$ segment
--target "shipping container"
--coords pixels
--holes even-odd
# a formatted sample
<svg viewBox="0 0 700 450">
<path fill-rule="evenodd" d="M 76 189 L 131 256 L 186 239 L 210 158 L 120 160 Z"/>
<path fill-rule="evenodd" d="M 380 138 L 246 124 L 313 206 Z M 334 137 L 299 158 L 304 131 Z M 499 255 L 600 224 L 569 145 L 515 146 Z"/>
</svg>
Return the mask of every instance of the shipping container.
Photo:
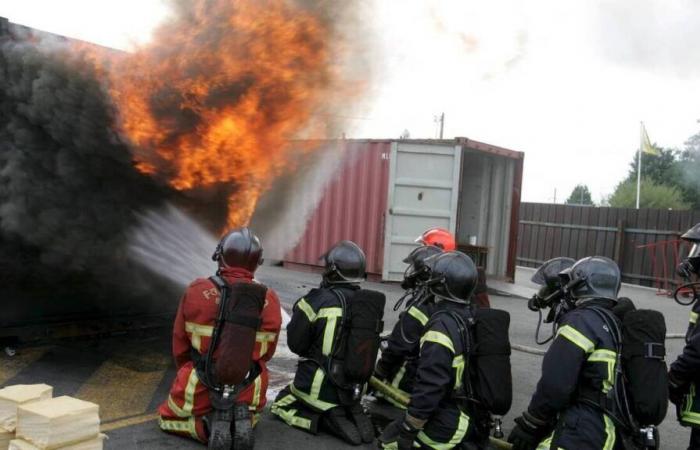
<svg viewBox="0 0 700 450">
<path fill-rule="evenodd" d="M 401 281 L 405 269 L 404 258 L 417 245 L 414 239 L 429 227 L 444 227 L 455 233 L 460 247 L 471 253 L 483 255 L 484 269 L 489 276 L 512 280 L 515 272 L 515 255 L 524 157 L 523 153 L 463 138 L 450 140 L 351 140 L 329 141 L 324 144 L 328 149 L 342 147 L 342 161 L 335 173 L 323 187 L 323 194 L 308 219 L 305 230 L 294 247 L 284 257 L 285 266 L 300 268 L 319 268 L 319 256 L 338 240 L 347 239 L 357 242 L 367 253 L 369 275 L 388 281 Z"/>
</svg>

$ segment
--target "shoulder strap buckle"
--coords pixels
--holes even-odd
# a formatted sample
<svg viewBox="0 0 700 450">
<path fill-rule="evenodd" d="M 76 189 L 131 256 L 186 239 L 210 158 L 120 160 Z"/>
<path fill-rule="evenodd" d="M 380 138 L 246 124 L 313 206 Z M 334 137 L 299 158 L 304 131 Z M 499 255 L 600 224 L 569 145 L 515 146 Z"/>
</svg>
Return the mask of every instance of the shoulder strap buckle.
<svg viewBox="0 0 700 450">
<path fill-rule="evenodd" d="M 664 360 L 666 355 L 665 348 L 664 344 L 659 343 L 655 342 L 647 342 L 643 344 L 645 349 L 644 356 L 645 358 L 654 359 Z"/>
</svg>

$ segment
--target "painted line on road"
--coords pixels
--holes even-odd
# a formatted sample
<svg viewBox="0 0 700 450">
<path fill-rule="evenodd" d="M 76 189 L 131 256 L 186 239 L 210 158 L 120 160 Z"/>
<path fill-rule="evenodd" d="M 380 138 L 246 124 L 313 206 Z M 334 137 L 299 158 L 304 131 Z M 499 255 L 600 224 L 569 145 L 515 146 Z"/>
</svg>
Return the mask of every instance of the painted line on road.
<svg viewBox="0 0 700 450">
<path fill-rule="evenodd" d="M 135 425 L 137 425 L 157 420 L 159 417 L 159 413 L 149 413 L 151 414 L 146 414 L 130 417 L 125 418 L 102 424 L 101 427 L 101 432 L 108 432 Z"/>
</svg>

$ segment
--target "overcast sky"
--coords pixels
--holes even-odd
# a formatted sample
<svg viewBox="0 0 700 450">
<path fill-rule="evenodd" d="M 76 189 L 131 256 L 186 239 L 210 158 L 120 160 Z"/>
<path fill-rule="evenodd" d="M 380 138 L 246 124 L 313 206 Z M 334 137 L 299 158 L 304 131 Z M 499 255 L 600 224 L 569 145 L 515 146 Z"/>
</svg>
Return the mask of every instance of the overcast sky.
<svg viewBox="0 0 700 450">
<path fill-rule="evenodd" d="M 462 136 L 526 152 L 523 200 L 528 201 L 552 201 L 556 187 L 558 202 L 563 201 L 577 182 L 590 185 L 595 202 L 610 194 L 628 169 L 628 164 L 639 145 L 639 122 L 644 120 L 651 140 L 665 147 L 678 147 L 700 128 L 700 50 L 700 2 L 692 0 L 619 0 L 614 2 L 590 0 L 541 0 L 524 2 L 520 0 L 364 0 L 370 4 L 367 23 L 372 29 L 377 57 L 373 68 L 375 84 L 366 110 L 354 113 L 346 134 L 351 137 L 398 137 L 405 128 L 413 138 L 436 137 L 435 115 L 445 112 L 445 137 Z M 148 40 L 152 28 L 168 14 L 162 0 L 0 0 L 0 14 L 14 22 L 122 49 Z"/>
</svg>

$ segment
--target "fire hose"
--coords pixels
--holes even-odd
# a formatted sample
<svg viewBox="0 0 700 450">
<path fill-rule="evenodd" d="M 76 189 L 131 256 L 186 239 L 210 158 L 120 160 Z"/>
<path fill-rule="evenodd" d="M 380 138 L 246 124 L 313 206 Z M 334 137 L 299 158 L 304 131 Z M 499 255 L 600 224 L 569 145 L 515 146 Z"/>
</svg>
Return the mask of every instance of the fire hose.
<svg viewBox="0 0 700 450">
<path fill-rule="evenodd" d="M 369 384 L 384 396 L 404 406 L 408 406 L 410 398 L 374 376 L 370 378 Z M 512 450 L 512 445 L 506 441 L 489 436 L 490 445 L 499 450 Z"/>
</svg>

